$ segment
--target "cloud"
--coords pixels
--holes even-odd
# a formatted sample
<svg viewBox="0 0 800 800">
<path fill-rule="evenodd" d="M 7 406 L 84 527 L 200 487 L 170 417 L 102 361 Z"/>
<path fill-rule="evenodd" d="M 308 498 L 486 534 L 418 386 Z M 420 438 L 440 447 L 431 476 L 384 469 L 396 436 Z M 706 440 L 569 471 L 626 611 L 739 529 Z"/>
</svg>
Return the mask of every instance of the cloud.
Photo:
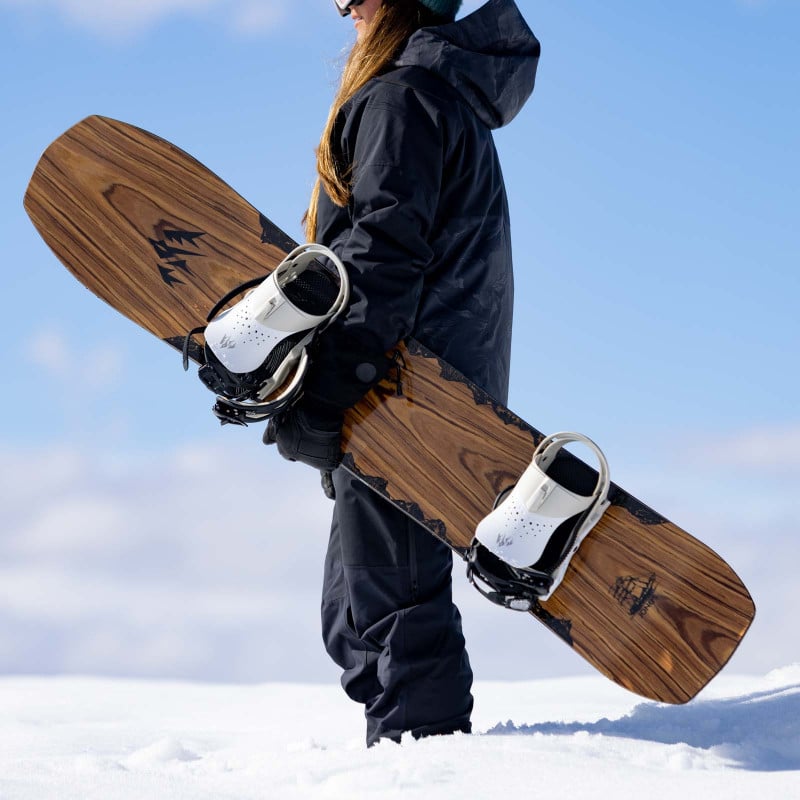
<svg viewBox="0 0 800 800">
<path fill-rule="evenodd" d="M 715 464 L 742 468 L 777 470 L 789 469 L 795 471 L 800 469 L 800 423 L 796 424 L 766 426 L 743 431 L 724 437 L 711 438 L 696 443 L 693 448 L 698 456 L 703 457 Z"/>
<path fill-rule="evenodd" d="M 256 456 L 244 454 L 236 446 L 212 447 L 197 445 L 140 455 L 66 447 L 0 451 L 0 503 L 4 511 L 0 548 L 0 672 L 79 672 L 234 680 L 291 679 L 293 673 L 308 680 L 325 673 L 327 660 L 319 640 L 319 590 L 331 510 L 313 471 L 283 462 L 275 453 L 262 448 Z M 290 663 L 284 658 L 285 646 L 294 653 Z"/>
<path fill-rule="evenodd" d="M 105 545 L 108 541 L 109 532 L 120 528 L 123 524 L 122 513 L 119 507 L 108 499 L 78 496 L 65 498 L 47 505 L 34 515 L 23 537 L 17 538 L 13 552 L 17 555 L 29 555 L 46 553 L 48 558 L 59 559 L 70 552 L 81 556 Z"/>
<path fill-rule="evenodd" d="M 0 452 L 0 464 L 5 478 L 0 494 L 4 511 L 4 527 L 0 542 L 0 555 L 35 565 L 59 566 L 77 575 L 114 574 L 122 584 L 145 580 L 160 582 L 166 574 L 183 580 L 185 587 L 210 580 L 224 587 L 241 586 L 243 578 L 265 585 L 291 585 L 292 578 L 278 569 L 295 561 L 305 542 L 326 543 L 331 506 L 319 490 L 317 476 L 313 471 L 283 462 L 272 449 L 243 454 L 234 443 L 224 446 L 189 445 L 157 452 L 132 453 L 63 447 L 37 450 Z"/>
<path fill-rule="evenodd" d="M 0 0 L 0 6 L 16 7 L 27 12 L 56 13 L 67 22 L 96 34 L 122 36 L 138 34 L 172 17 L 193 16 L 209 17 L 215 12 L 221 12 L 229 22 L 231 28 L 239 33 L 262 33 L 273 28 L 284 19 L 283 5 L 276 0 L 263 0 L 259 3 L 252 0 L 114 0 L 110 2 L 106 0 Z"/>
<path fill-rule="evenodd" d="M 331 509 L 312 470 L 282 461 L 272 449 L 243 447 L 240 439 L 151 450 L 66 446 L 0 449 L 2 525 L 0 532 L 0 673 L 78 673 L 236 681 L 291 680 L 335 680 L 336 673 L 321 644 L 319 625 L 320 589 Z M 762 671 L 791 661 L 799 643 L 796 631 L 783 629 L 794 592 L 793 564 L 800 558 L 797 514 L 787 506 L 765 517 L 761 506 L 749 510 L 738 501 L 738 482 L 730 491 L 695 468 L 690 475 L 680 469 L 621 481 L 637 494 L 650 486 L 654 506 L 697 535 L 729 560 L 751 589 L 759 609 L 755 628 L 743 645 L 735 669 Z M 462 564 L 456 561 L 454 584 L 474 669 L 481 678 L 517 679 L 592 672 L 583 661 L 531 618 L 494 607 L 467 585 Z"/>
<path fill-rule="evenodd" d="M 282 27 L 289 19 L 289 6 L 279 0 L 0 0 L 0 6 L 18 9 L 20 13 L 48 15 L 56 14 L 67 23 L 101 36 L 128 37 L 138 35 L 170 19 L 196 17 L 212 20 L 216 24 L 218 19 L 224 19 L 226 27 L 234 34 L 248 36 L 259 36 Z M 482 6 L 485 0 L 465 0 L 460 13 L 463 16 Z M 304 9 L 297 13 L 302 0 L 296 0 L 291 9 L 294 18 L 302 17 Z"/>
<path fill-rule="evenodd" d="M 31 362 L 43 370 L 52 386 L 52 381 L 68 381 L 71 387 L 80 387 L 94 391 L 115 385 L 121 376 L 121 360 L 118 349 L 112 344 L 106 344 L 85 348 L 76 347 L 61 331 L 54 329 L 43 329 L 32 335 L 24 346 L 24 351 Z"/>
<path fill-rule="evenodd" d="M 28 355 L 33 362 L 50 373 L 62 376 L 66 374 L 69 361 L 67 346 L 63 336 L 53 330 L 39 331 L 29 341 L 26 348 Z"/>
<path fill-rule="evenodd" d="M 231 17 L 231 28 L 237 33 L 249 36 L 259 35 L 279 27 L 287 17 L 287 4 L 283 3 L 260 2 L 248 2 L 236 4 Z"/>
</svg>

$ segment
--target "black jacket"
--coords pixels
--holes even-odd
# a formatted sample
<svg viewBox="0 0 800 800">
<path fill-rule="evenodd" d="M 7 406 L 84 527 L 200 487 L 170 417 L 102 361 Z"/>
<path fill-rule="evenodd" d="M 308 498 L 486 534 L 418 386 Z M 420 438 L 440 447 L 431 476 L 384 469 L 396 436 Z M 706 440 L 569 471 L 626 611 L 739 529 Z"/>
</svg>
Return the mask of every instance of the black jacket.
<svg viewBox="0 0 800 800">
<path fill-rule="evenodd" d="M 391 70 L 370 81 L 342 109 L 335 128 L 337 156 L 353 169 L 352 196 L 347 208 L 336 207 L 322 191 L 318 213 L 318 242 L 332 248 L 347 266 L 353 287 L 348 312 L 320 337 L 320 348 L 306 381 L 306 394 L 343 409 L 355 403 L 383 371 L 383 354 L 406 336 L 413 336 L 499 400 L 507 400 L 512 320 L 513 282 L 508 208 L 503 179 L 491 132 L 514 118 L 532 92 L 540 47 L 512 0 L 493 0 L 461 21 L 415 32 Z"/>
</svg>

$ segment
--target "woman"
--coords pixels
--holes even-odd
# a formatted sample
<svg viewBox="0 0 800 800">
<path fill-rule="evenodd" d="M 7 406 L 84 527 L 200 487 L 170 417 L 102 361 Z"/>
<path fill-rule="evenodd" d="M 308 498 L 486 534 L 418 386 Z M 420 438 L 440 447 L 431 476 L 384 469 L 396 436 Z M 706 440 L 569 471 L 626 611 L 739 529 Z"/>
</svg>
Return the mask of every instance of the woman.
<svg viewBox="0 0 800 800">
<path fill-rule="evenodd" d="M 277 442 L 281 454 L 331 473 L 336 502 L 325 569 L 322 614 L 325 648 L 343 671 L 342 685 L 350 697 L 365 705 L 368 745 L 409 731 L 415 736 L 470 730 L 472 675 L 464 644 L 459 613 L 451 600 L 451 550 L 338 466 L 342 412 L 360 399 L 388 370 L 386 354 L 401 338 L 413 336 L 503 402 L 508 388 L 513 290 L 508 212 L 503 181 L 490 131 L 515 117 L 532 91 L 540 46 L 511 0 L 493 0 L 464 20 L 453 22 L 460 0 L 334 0 L 354 22 L 357 34 L 317 152 L 318 179 L 306 219 L 307 238 L 332 248 L 347 266 L 352 285 L 349 309 L 321 338 L 298 405 L 269 427 L 264 442 Z"/>
</svg>

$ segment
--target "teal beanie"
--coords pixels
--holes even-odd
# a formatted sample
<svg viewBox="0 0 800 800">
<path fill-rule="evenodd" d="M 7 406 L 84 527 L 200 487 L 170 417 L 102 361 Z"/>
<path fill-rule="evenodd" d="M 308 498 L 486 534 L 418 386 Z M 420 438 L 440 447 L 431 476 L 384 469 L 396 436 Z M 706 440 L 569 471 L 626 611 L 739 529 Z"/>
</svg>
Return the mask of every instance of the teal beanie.
<svg viewBox="0 0 800 800">
<path fill-rule="evenodd" d="M 461 6 L 462 0 L 418 0 L 418 2 L 440 16 L 450 19 L 454 19 L 456 13 Z"/>
</svg>

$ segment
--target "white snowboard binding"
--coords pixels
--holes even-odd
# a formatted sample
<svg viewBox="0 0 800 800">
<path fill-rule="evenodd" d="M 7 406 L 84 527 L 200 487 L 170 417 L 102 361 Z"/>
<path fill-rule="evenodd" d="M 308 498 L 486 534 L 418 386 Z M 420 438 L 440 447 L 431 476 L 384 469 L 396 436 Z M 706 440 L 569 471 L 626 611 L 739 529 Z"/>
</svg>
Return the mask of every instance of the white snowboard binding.
<svg viewBox="0 0 800 800">
<path fill-rule="evenodd" d="M 571 560 L 583 541 L 611 503 L 607 499 L 610 483 L 608 465 L 603 453 L 593 441 L 578 433 L 562 432 L 546 437 L 537 447 L 530 465 L 510 492 L 500 498 L 494 510 L 479 523 L 469 554 L 467 574 L 474 586 L 491 600 L 507 607 L 528 612 L 537 601 L 547 600 L 561 583 Z M 547 474 L 560 450 L 572 441 L 582 443 L 593 451 L 599 463 L 598 477 L 593 491 L 587 496 L 569 490 Z"/>
<path fill-rule="evenodd" d="M 219 396 L 213 410 L 222 423 L 246 424 L 262 420 L 281 412 L 298 397 L 309 362 L 308 349 L 315 337 L 343 311 L 349 300 L 349 279 L 344 265 L 331 250 L 316 244 L 305 244 L 295 248 L 268 276 L 244 283 L 222 298 L 209 313 L 207 325 L 189 332 L 184 347 L 184 366 L 188 368 L 188 348 L 192 335 L 202 333 L 205 339 L 204 362 L 198 373 L 204 384 Z M 245 297 L 225 311 L 219 311 L 237 295 L 247 290 Z"/>
</svg>

